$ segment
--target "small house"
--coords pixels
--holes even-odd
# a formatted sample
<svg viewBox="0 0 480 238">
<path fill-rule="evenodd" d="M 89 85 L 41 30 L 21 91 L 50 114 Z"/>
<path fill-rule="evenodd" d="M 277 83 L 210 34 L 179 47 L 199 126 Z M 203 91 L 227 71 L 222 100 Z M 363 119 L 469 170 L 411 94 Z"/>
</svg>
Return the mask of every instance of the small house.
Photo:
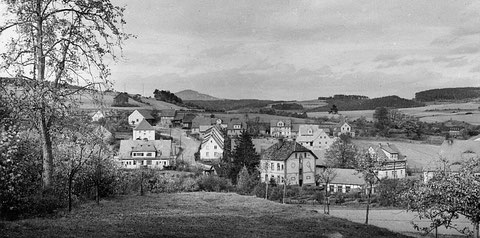
<svg viewBox="0 0 480 238">
<path fill-rule="evenodd" d="M 128 122 L 131 126 L 135 126 L 143 120 L 145 120 L 152 125 L 155 121 L 155 119 L 152 115 L 152 111 L 150 110 L 142 109 L 138 109 L 134 111 L 128 116 Z"/>
<path fill-rule="evenodd" d="M 270 135 L 274 137 L 286 137 L 288 138 L 292 136 L 291 134 L 292 124 L 290 119 L 285 119 L 287 120 L 271 120 L 270 123 Z"/>
<path fill-rule="evenodd" d="M 113 98 L 114 102 L 112 106 L 128 106 L 129 95 L 125 92 L 122 92 L 118 94 Z"/>
<path fill-rule="evenodd" d="M 133 130 L 133 139 L 136 140 L 155 140 L 155 129 L 144 119 L 139 123 L 138 123 L 136 127 Z"/>
<path fill-rule="evenodd" d="M 160 123 L 162 126 L 166 126 L 170 127 L 172 125 L 172 121 L 174 120 L 176 114 L 176 110 L 174 109 L 165 109 L 160 111 Z"/>
<path fill-rule="evenodd" d="M 200 148 L 200 160 L 205 161 L 217 161 L 217 162 L 223 157 L 224 145 L 224 139 L 220 130 L 217 126 L 211 126 L 207 131 L 202 141 Z"/>
</svg>

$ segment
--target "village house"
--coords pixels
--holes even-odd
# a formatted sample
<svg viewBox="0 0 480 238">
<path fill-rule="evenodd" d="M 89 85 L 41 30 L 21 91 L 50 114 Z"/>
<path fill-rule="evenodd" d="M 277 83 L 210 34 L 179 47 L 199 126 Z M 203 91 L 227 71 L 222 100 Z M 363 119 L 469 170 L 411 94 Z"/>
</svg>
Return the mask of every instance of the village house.
<svg viewBox="0 0 480 238">
<path fill-rule="evenodd" d="M 461 168 L 462 164 L 472 159 L 480 159 L 480 141 L 468 140 L 462 140 L 450 139 L 444 141 L 441 146 L 438 154 L 440 159 L 433 162 L 424 168 L 423 178 L 425 183 L 432 179 L 438 171 L 445 171 L 453 173 L 458 172 Z"/>
<path fill-rule="evenodd" d="M 301 186 L 308 185 L 315 185 L 316 163 L 318 158 L 308 149 L 293 141 L 287 141 L 281 140 L 267 149 L 261 154 L 261 159 L 260 163 L 261 169 L 261 182 L 268 182 L 272 180 L 279 184 L 297 185 Z"/>
<path fill-rule="evenodd" d="M 149 110 L 143 109 L 138 109 L 134 111 L 128 116 L 128 122 L 131 126 L 135 126 L 143 120 L 145 120 L 151 124 L 153 124 L 155 120 L 151 113 L 153 113 Z"/>
<path fill-rule="evenodd" d="M 211 126 L 207 131 L 202 141 L 200 148 L 200 160 L 205 161 L 216 161 L 218 162 L 223 155 L 224 147 L 224 139 L 221 132 L 219 127 L 215 126 Z"/>
<path fill-rule="evenodd" d="M 270 135 L 274 137 L 287 137 L 287 138 L 291 137 L 291 129 L 292 125 L 291 120 L 287 119 L 285 120 L 271 120 L 270 123 Z"/>
<path fill-rule="evenodd" d="M 327 132 L 318 125 L 300 125 L 298 134 L 296 138 L 296 142 L 307 148 L 311 150 L 325 150 L 329 148 L 334 141 L 334 138 L 329 137 L 329 132 Z"/>
<path fill-rule="evenodd" d="M 356 170 L 352 169 L 342 169 L 338 168 L 333 170 L 336 175 L 328 185 L 326 188 L 330 193 L 348 193 L 354 190 L 360 191 L 364 188 L 365 182 L 361 174 L 359 174 Z M 321 172 L 322 169 L 319 169 L 316 171 Z"/>
<path fill-rule="evenodd" d="M 192 129 L 193 124 L 193 120 L 197 117 L 196 116 L 195 114 L 187 114 L 183 117 L 182 124 L 182 129 L 184 129 L 188 130 Z"/>
<path fill-rule="evenodd" d="M 406 173 L 407 161 L 406 156 L 402 154 L 394 144 L 387 143 L 385 144 L 380 143 L 376 146 L 371 146 L 367 149 L 371 156 L 376 156 L 376 158 L 381 165 L 381 166 L 377 172 L 377 177 L 381 179 L 384 178 L 406 178 Z"/>
<path fill-rule="evenodd" d="M 174 156 L 171 150 L 171 140 L 157 140 L 153 141 L 135 140 L 121 140 L 120 143 L 120 147 L 118 156 L 116 157 L 120 162 L 122 168 L 128 169 L 149 168 L 160 169 L 164 169 L 164 167 L 169 166 L 174 157 Z"/>
<path fill-rule="evenodd" d="M 118 94 L 113 98 L 114 102 L 112 106 L 128 106 L 129 95 L 125 92 L 123 92 Z"/>
<path fill-rule="evenodd" d="M 333 135 L 336 137 L 338 137 L 343 134 L 350 135 L 352 138 L 355 137 L 355 133 L 351 126 L 346 120 L 343 120 L 335 126 L 333 128 Z"/>
<path fill-rule="evenodd" d="M 182 127 L 183 125 L 183 120 L 186 114 L 186 112 L 177 112 L 173 120 L 172 121 L 172 126 L 175 127 Z"/>
<path fill-rule="evenodd" d="M 165 109 L 160 111 L 160 125 L 164 127 L 170 127 L 172 126 L 172 122 L 174 119 L 176 114 L 176 110 L 174 109 Z"/>
<path fill-rule="evenodd" d="M 103 111 L 100 110 L 98 111 L 94 114 L 93 113 L 92 120 L 94 122 L 98 122 L 100 119 L 105 118 L 105 115 Z"/>
<path fill-rule="evenodd" d="M 196 116 L 192 121 L 192 126 L 191 130 L 192 134 L 201 134 L 201 129 L 205 129 L 205 131 L 209 128 L 205 128 L 207 125 L 207 127 L 211 127 L 212 125 L 212 118 L 201 116 Z"/>
<path fill-rule="evenodd" d="M 155 140 L 155 129 L 144 119 L 139 123 L 138 123 L 136 127 L 133 130 L 133 139 L 136 140 Z"/>
<path fill-rule="evenodd" d="M 232 118 L 228 124 L 227 125 L 227 135 L 230 136 L 237 136 L 241 134 L 246 128 L 246 124 L 241 120 L 237 118 Z"/>
</svg>

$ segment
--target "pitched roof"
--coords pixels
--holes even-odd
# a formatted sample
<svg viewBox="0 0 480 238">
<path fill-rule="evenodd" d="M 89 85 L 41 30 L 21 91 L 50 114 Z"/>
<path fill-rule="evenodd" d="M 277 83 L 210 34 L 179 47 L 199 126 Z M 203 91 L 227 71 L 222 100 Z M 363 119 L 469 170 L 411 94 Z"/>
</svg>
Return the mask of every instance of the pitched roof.
<svg viewBox="0 0 480 238">
<path fill-rule="evenodd" d="M 279 141 L 279 142 L 271 146 L 262 153 L 261 158 L 264 160 L 269 160 L 284 161 L 294 152 L 310 152 L 316 157 L 310 150 L 297 143 L 293 141 Z"/>
<path fill-rule="evenodd" d="M 315 132 L 319 130 L 320 129 L 319 125 L 309 124 L 303 124 L 299 125 L 299 135 L 307 135 L 309 134 L 308 131 L 311 130 L 313 136 L 313 132 Z"/>
<path fill-rule="evenodd" d="M 292 124 L 290 119 L 283 120 L 273 119 L 274 120 L 270 120 L 270 126 L 273 127 L 277 127 L 278 122 L 280 122 L 280 121 L 284 123 L 284 127 L 291 127 Z"/>
<path fill-rule="evenodd" d="M 205 143 L 207 143 L 212 137 L 216 143 L 223 149 L 224 147 L 224 139 L 221 132 L 217 126 L 213 126 L 207 130 L 202 142 L 202 148 Z"/>
<path fill-rule="evenodd" d="M 185 112 L 180 112 L 176 114 L 174 118 L 174 120 L 183 120 L 186 114 Z"/>
<path fill-rule="evenodd" d="M 205 126 L 212 125 L 212 119 L 210 118 L 205 117 L 201 116 L 196 116 L 192 121 L 192 127 L 195 128 L 200 128 L 200 126 Z"/>
<path fill-rule="evenodd" d="M 129 95 L 127 93 L 123 92 L 119 93 L 113 98 L 116 99 L 122 97 L 127 97 L 128 99 Z"/>
<path fill-rule="evenodd" d="M 193 123 L 193 119 L 197 116 L 194 114 L 186 114 L 183 118 L 183 122 L 186 123 Z"/>
<path fill-rule="evenodd" d="M 390 160 L 390 159 L 385 152 L 387 152 L 391 154 L 398 154 L 398 160 L 404 160 L 405 158 L 405 157 L 398 149 L 395 145 L 390 143 L 385 143 L 387 144 L 381 144 L 377 145 L 374 149 L 376 154 L 377 154 L 379 160 L 384 160 L 382 161 Z"/>
<path fill-rule="evenodd" d="M 246 123 L 241 120 L 237 118 L 232 118 L 227 124 L 227 128 L 230 129 L 234 129 L 233 126 L 236 125 L 241 125 L 241 129 L 246 127 Z"/>
<path fill-rule="evenodd" d="M 171 157 L 170 153 L 171 153 L 171 140 L 157 140 L 153 141 L 135 140 L 120 140 L 120 146 L 118 155 L 120 159 L 131 159 L 131 152 L 149 152 L 158 151 L 156 159 L 160 158 L 161 159 L 170 159 Z"/>
<path fill-rule="evenodd" d="M 176 113 L 176 110 L 174 109 L 165 109 L 160 111 L 160 116 L 163 117 L 175 117 Z"/>
<path fill-rule="evenodd" d="M 138 111 L 144 118 L 148 120 L 153 119 L 154 119 L 154 118 L 151 113 L 152 112 L 151 110 L 143 109 L 138 109 L 135 111 Z"/>
<path fill-rule="evenodd" d="M 319 129 L 315 131 L 314 130 L 313 134 L 301 134 L 297 136 L 296 141 L 299 142 L 310 142 L 314 141 L 318 138 L 322 136 L 326 136 L 329 137 L 329 136 L 323 129 Z"/>
<path fill-rule="evenodd" d="M 155 130 L 154 127 L 152 127 L 145 119 L 141 119 L 143 120 L 133 129 L 136 130 Z"/>
<path fill-rule="evenodd" d="M 352 169 L 335 169 L 336 177 L 332 180 L 331 184 L 335 184 L 356 185 L 363 185 L 366 183 L 365 182 L 361 174 L 358 174 L 356 170 Z M 320 171 L 322 170 L 317 170 Z"/>
</svg>

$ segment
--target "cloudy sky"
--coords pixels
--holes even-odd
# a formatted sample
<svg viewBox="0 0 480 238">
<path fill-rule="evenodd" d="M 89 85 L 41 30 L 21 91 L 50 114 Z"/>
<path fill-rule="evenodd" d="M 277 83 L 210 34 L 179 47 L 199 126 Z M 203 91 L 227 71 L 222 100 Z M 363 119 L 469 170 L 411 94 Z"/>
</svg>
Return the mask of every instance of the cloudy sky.
<svg viewBox="0 0 480 238">
<path fill-rule="evenodd" d="M 302 100 L 337 94 L 357 94 L 375 97 L 395 94 L 407 98 L 413 98 L 416 91 L 443 87 L 480 86 L 480 2 L 475 0 L 401 0 L 224 0 L 112 0 L 117 5 L 126 6 L 126 32 L 139 36 L 126 42 L 123 53 L 125 58 L 116 64 L 111 65 L 113 79 L 117 90 L 151 95 L 154 89 L 169 90 L 173 92 L 190 89 L 222 98 L 249 98 L 291 100 Z"/>
</svg>

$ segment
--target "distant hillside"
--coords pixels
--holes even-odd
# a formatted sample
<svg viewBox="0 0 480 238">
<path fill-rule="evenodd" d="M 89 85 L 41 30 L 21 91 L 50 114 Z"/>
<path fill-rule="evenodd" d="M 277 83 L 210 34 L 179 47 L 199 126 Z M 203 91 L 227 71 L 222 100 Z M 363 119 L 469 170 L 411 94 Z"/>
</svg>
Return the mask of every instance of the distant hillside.
<svg viewBox="0 0 480 238">
<path fill-rule="evenodd" d="M 415 95 L 415 99 L 418 101 L 428 102 L 440 100 L 460 100 L 467 99 L 480 98 L 480 87 L 462 87 L 460 88 L 449 88 L 435 89 L 418 92 Z"/>
<path fill-rule="evenodd" d="M 332 106 L 336 105 L 339 111 L 344 111 L 367 110 L 373 110 L 378 107 L 401 108 L 407 108 L 424 106 L 425 104 L 423 103 L 398 97 L 399 96 L 388 96 L 384 97 L 370 99 L 366 98 L 362 99 L 352 99 L 348 98 L 342 99 L 337 99 L 331 98 L 326 100 L 328 105 L 308 110 L 311 112 L 318 111 L 329 111 Z"/>
<path fill-rule="evenodd" d="M 234 110 L 245 109 L 256 109 L 263 108 L 277 101 L 267 100 L 248 99 L 232 100 L 222 100 L 216 99 L 218 100 L 184 100 L 184 104 L 192 108 L 203 109 L 209 111 L 217 111 L 221 112 Z"/>
<path fill-rule="evenodd" d="M 205 94 L 203 94 L 193 90 L 185 90 L 175 93 L 175 95 L 183 100 L 183 101 L 188 100 L 219 100 L 218 98 Z"/>
</svg>

